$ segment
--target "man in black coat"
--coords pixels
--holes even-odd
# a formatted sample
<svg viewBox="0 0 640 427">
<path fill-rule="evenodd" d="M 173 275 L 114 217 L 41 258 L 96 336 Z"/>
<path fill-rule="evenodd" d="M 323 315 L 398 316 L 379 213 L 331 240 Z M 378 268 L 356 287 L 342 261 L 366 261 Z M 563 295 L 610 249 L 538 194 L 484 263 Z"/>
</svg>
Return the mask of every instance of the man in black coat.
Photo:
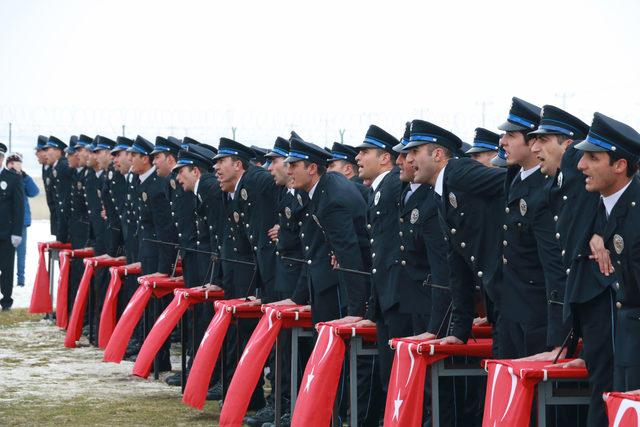
<svg viewBox="0 0 640 427">
<path fill-rule="evenodd" d="M 638 360 L 640 337 L 640 263 L 638 224 L 639 216 L 637 209 L 640 203 L 640 183 L 637 178 L 638 166 L 640 159 L 640 134 L 625 124 L 599 113 L 595 113 L 589 132 L 585 140 L 575 146 L 584 153 L 578 164 L 578 168 L 586 177 L 586 191 L 600 193 L 600 200 L 595 217 L 594 229 L 602 238 L 611 255 L 617 281 L 610 287 L 603 290 L 615 307 L 611 314 L 614 321 L 614 352 L 613 391 L 627 391 L 640 388 L 640 364 Z"/>
<path fill-rule="evenodd" d="M 46 144 L 48 140 L 48 137 L 40 134 L 37 139 L 37 144 L 35 150 L 38 163 L 42 166 L 42 179 L 45 192 L 47 206 L 49 211 L 50 225 L 50 233 L 55 236 L 55 211 L 53 203 L 51 173 L 51 167 L 48 162 L 48 157 L 46 153 Z"/>
<path fill-rule="evenodd" d="M 602 393 L 611 389 L 613 380 L 613 338 L 611 332 L 611 303 L 609 293 L 604 291 L 616 281 L 614 275 L 605 276 L 599 269 L 598 263 L 588 257 L 590 239 L 601 241 L 602 250 L 606 252 L 601 237 L 593 235 L 593 217 L 582 213 L 598 211 L 599 194 L 587 192 L 584 186 L 584 175 L 576 168 L 583 151 L 575 149 L 574 141 L 584 139 L 588 131 L 588 126 L 578 118 L 554 106 L 546 105 L 542 108 L 540 126 L 530 135 L 536 138 L 531 141 L 531 148 L 540 161 L 542 172 L 552 177 L 544 184 L 548 199 L 548 208 L 555 221 L 561 249 L 563 267 L 568 273 L 563 301 L 553 300 L 553 304 L 564 308 L 564 320 L 573 322 L 574 340 L 581 336 L 583 341 L 583 350 L 580 358 L 570 363 L 579 366 L 588 366 L 591 399 L 586 422 L 590 426 L 606 425 L 607 421 Z M 553 360 L 558 353 L 541 354 L 538 359 Z"/>
<path fill-rule="evenodd" d="M 24 223 L 24 203 L 25 193 L 21 175 L 4 167 L 4 158 L 7 148 L 4 144 L 0 143 L 0 214 L 3 219 L 0 223 L 0 256 L 0 292 L 3 296 L 0 300 L 0 305 L 3 311 L 9 311 L 13 303 L 12 294 L 14 273 L 15 250 L 20 244 L 22 240 L 22 230 Z"/>
<path fill-rule="evenodd" d="M 68 165 L 67 159 L 63 155 L 64 149 L 68 146 L 55 136 L 50 136 L 45 149 L 51 170 L 51 175 L 50 180 L 52 193 L 51 194 L 55 215 L 54 233 L 57 240 L 64 243 L 69 242 L 69 214 L 68 210 L 71 187 L 72 170 Z"/>
<path fill-rule="evenodd" d="M 358 189 L 361 193 L 365 201 L 368 201 L 372 193 L 369 187 L 368 187 L 363 184 L 363 180 L 359 175 L 358 163 L 356 159 L 358 152 L 356 148 L 335 141 L 331 150 L 332 157 L 327 161 L 327 171 L 341 173 L 351 181 L 355 183 Z"/>
</svg>

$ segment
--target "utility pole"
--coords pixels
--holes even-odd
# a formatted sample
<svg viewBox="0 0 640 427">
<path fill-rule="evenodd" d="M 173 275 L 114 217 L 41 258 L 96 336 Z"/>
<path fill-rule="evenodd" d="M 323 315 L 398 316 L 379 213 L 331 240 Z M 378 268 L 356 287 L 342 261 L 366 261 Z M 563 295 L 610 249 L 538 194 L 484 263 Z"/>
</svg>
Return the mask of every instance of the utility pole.
<svg viewBox="0 0 640 427">
<path fill-rule="evenodd" d="M 481 106 L 481 119 L 482 127 L 485 127 L 486 111 L 486 107 L 492 104 L 490 103 L 485 101 L 481 101 L 481 102 L 475 104 Z"/>
<path fill-rule="evenodd" d="M 123 123 L 122 128 L 122 135 L 123 137 L 127 136 L 125 134 L 125 129 L 126 127 Z"/>
<path fill-rule="evenodd" d="M 340 137 L 340 141 L 343 145 L 344 143 L 344 136 L 346 129 L 339 129 Z"/>
<path fill-rule="evenodd" d="M 573 97 L 575 95 L 572 93 L 569 94 L 569 93 L 564 92 L 559 94 L 557 93 L 554 95 L 562 100 L 562 108 L 566 110 L 567 99 L 569 99 Z"/>
<path fill-rule="evenodd" d="M 231 128 L 232 130 L 232 139 L 235 140 L 236 140 L 236 133 L 237 127 L 233 127 Z"/>
<path fill-rule="evenodd" d="M 9 122 L 9 136 L 8 140 L 9 144 L 9 152 L 13 152 L 12 147 L 12 124 L 13 123 Z"/>
</svg>

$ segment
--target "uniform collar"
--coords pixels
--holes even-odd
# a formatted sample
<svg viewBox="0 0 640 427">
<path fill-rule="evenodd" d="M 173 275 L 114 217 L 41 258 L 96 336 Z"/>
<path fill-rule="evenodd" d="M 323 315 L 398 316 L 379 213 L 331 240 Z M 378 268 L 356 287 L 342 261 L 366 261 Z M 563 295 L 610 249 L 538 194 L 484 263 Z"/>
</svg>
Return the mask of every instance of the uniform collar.
<svg viewBox="0 0 640 427">
<path fill-rule="evenodd" d="M 412 183 L 414 182 L 410 183 L 410 191 L 413 192 L 414 192 L 423 184 L 419 183 Z"/>
<path fill-rule="evenodd" d="M 373 181 L 371 185 L 372 191 L 375 192 L 383 179 L 391 170 L 387 170 L 378 175 Z"/>
<path fill-rule="evenodd" d="M 140 183 L 142 184 L 149 176 L 155 172 L 156 168 L 155 166 L 152 166 L 148 171 L 144 173 L 139 175 Z"/>
<path fill-rule="evenodd" d="M 534 167 L 530 169 L 526 170 L 525 171 L 522 167 L 521 169 L 520 172 L 520 177 L 522 181 L 523 181 L 534 173 L 539 169 L 540 169 L 540 165 L 539 164 Z"/>
<path fill-rule="evenodd" d="M 102 169 L 96 172 L 96 177 L 99 178 L 102 174 L 104 172 Z"/>
<path fill-rule="evenodd" d="M 601 196 L 604 205 L 606 210 L 607 216 L 609 216 L 615 205 L 625 191 L 629 186 L 633 180 L 632 178 L 624 187 L 615 193 L 608 196 L 607 197 Z"/>
<path fill-rule="evenodd" d="M 238 187 L 242 178 L 242 175 L 237 181 L 233 192 L 229 193 L 230 198 L 233 200 L 238 189 Z"/>
<path fill-rule="evenodd" d="M 444 179 L 444 173 L 446 168 L 448 164 L 448 163 L 443 167 L 439 173 L 434 187 L 434 191 L 440 196 L 442 196 L 443 191 Z"/>
<path fill-rule="evenodd" d="M 195 184 L 194 187 L 194 191 L 193 189 L 194 194 L 198 195 L 198 190 L 200 179 L 198 179 Z"/>
<path fill-rule="evenodd" d="M 321 181 L 319 179 L 314 186 L 311 189 L 308 194 L 309 195 L 309 199 L 312 199 L 319 182 Z"/>
</svg>

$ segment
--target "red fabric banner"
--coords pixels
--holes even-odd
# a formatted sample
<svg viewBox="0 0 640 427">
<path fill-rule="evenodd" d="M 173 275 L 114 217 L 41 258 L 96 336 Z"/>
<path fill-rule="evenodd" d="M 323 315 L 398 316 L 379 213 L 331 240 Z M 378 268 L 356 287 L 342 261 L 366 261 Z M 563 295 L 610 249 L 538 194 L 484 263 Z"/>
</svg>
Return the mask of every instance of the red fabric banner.
<svg viewBox="0 0 640 427">
<path fill-rule="evenodd" d="M 330 423 L 337 391 L 338 384 L 343 364 L 346 346 L 342 338 L 338 337 L 333 326 L 329 324 L 318 323 L 319 333 L 315 345 L 305 369 L 292 418 L 292 426 L 306 427 L 313 426 L 326 426 Z"/>
<path fill-rule="evenodd" d="M 59 273 L 57 294 L 56 303 L 56 325 L 64 330 L 67 327 L 68 321 L 68 286 L 70 263 L 70 261 L 72 250 L 62 250 L 59 255 L 60 270 Z"/>
<path fill-rule="evenodd" d="M 227 331 L 232 317 L 231 306 L 235 303 L 242 302 L 245 300 L 221 300 L 214 303 L 216 312 L 205 333 L 195 356 L 185 387 L 182 402 L 198 409 L 202 409 L 205 403 L 209 383 L 215 366 Z"/>
<path fill-rule="evenodd" d="M 39 242 L 38 245 L 39 261 L 30 303 L 29 313 L 48 313 L 52 311 L 52 304 L 50 292 L 50 284 L 45 255 L 48 245 L 46 242 Z"/>
<path fill-rule="evenodd" d="M 277 309 L 269 306 L 263 306 L 264 314 L 252 334 L 240 358 L 228 390 L 226 399 L 220 415 L 220 426 L 241 426 L 249 405 L 252 393 L 262 374 L 264 366 L 282 326 L 282 322 L 278 315 Z"/>
<path fill-rule="evenodd" d="M 180 289 L 176 289 L 176 294 L 171 302 L 157 319 L 149 334 L 146 338 L 137 356 L 132 373 L 136 376 L 147 378 L 152 368 L 154 358 L 181 318 L 189 306 L 188 298 L 185 298 L 185 293 Z"/>
<path fill-rule="evenodd" d="M 124 356 L 128 344 L 135 327 L 141 318 L 153 292 L 152 288 L 144 284 L 139 286 L 121 316 L 105 348 L 103 361 L 108 362 L 120 363 Z"/>
<path fill-rule="evenodd" d="M 570 378 L 578 380 L 587 378 L 587 372 L 585 368 L 576 368 L 548 367 L 552 362 L 535 362 L 512 360 L 489 360 L 484 362 L 488 374 L 483 421 L 483 426 L 488 427 L 500 426 L 519 427 L 528 427 L 530 423 L 530 414 L 536 385 L 541 381 L 564 378 Z"/>
<path fill-rule="evenodd" d="M 603 397 L 605 400 L 609 422 L 609 426 L 614 427 L 636 427 L 640 426 L 640 395 L 624 393 L 605 393 Z"/>
<path fill-rule="evenodd" d="M 91 282 L 94 270 L 94 262 L 88 262 L 85 258 L 85 269 L 79 285 L 71 315 L 68 325 L 64 346 L 68 348 L 74 348 L 82 333 L 84 318 Z"/>
<path fill-rule="evenodd" d="M 384 420 L 384 426 L 421 426 L 422 422 L 424 395 L 424 388 L 427 366 L 427 358 L 415 354 L 417 344 L 413 342 L 398 341 L 395 345 L 395 355 L 389 382 Z"/>
</svg>

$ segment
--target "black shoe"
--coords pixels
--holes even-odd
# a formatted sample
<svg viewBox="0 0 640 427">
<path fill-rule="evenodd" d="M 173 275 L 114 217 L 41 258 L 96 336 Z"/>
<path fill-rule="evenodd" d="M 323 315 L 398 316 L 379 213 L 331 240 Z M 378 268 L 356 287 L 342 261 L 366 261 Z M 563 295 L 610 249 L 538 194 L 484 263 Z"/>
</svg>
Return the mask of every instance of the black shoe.
<svg viewBox="0 0 640 427">
<path fill-rule="evenodd" d="M 82 329 L 82 335 L 86 337 L 90 336 L 89 335 L 89 325 L 84 325 Z"/>
<path fill-rule="evenodd" d="M 11 311 L 11 307 L 9 306 L 5 307 L 2 307 L 2 311 Z"/>
<path fill-rule="evenodd" d="M 281 427 L 290 427 L 291 423 L 291 416 L 288 412 L 281 417 L 280 423 Z M 273 422 L 267 422 L 269 423 L 265 423 L 260 427 L 275 427 L 275 423 Z"/>
<path fill-rule="evenodd" d="M 178 372 L 174 374 L 169 376 L 165 379 L 165 382 L 170 386 L 181 386 L 182 384 L 182 372 Z"/>
<path fill-rule="evenodd" d="M 215 384 L 215 385 L 208 389 L 207 393 L 206 400 L 220 400 L 221 402 L 222 396 L 222 386 L 221 382 L 219 382 Z"/>
<path fill-rule="evenodd" d="M 23 287 L 26 285 L 23 283 L 18 283 L 17 286 L 19 287 Z"/>
<path fill-rule="evenodd" d="M 126 349 L 125 352 L 124 358 L 128 360 L 131 356 L 137 355 L 139 353 L 140 347 L 137 343 L 129 343 L 129 344 Z"/>
<path fill-rule="evenodd" d="M 267 404 L 253 415 L 244 417 L 244 423 L 252 427 L 259 427 L 268 422 L 273 422 L 275 419 L 275 411 L 272 405 Z"/>
</svg>

